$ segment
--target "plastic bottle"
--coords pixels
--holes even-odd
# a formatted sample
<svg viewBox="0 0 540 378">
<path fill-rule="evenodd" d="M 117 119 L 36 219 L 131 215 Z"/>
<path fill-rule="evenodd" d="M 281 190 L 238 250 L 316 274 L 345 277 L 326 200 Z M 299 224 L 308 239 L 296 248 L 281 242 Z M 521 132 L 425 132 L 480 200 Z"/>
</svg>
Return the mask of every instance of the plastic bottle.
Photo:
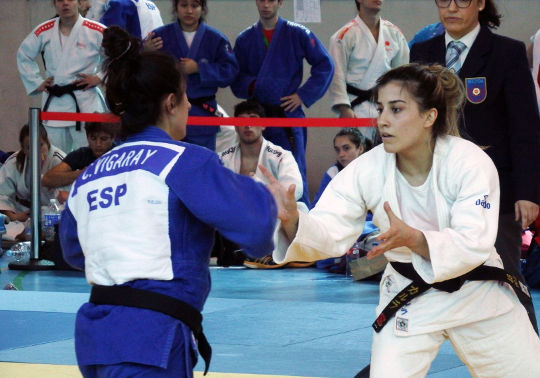
<svg viewBox="0 0 540 378">
<path fill-rule="evenodd" d="M 5 216 L 2 214 L 0 214 L 0 243 L 1 241 L 3 236 L 6 232 L 6 230 L 4 222 Z M 3 250 L 1 244 L 0 245 L 0 256 L 4 255 L 3 254 Z"/>
<path fill-rule="evenodd" d="M 56 199 L 50 199 L 50 205 L 43 209 L 42 218 L 42 227 L 45 239 L 45 240 L 50 242 L 54 240 L 55 235 L 55 231 L 54 227 L 60 220 L 60 216 L 61 212 L 59 204 Z"/>
<path fill-rule="evenodd" d="M 18 262 L 21 261 L 28 260 L 30 259 L 31 243 L 29 242 L 20 242 L 15 244 L 14 244 L 10 249 L 6 251 L 6 256 Z"/>
</svg>

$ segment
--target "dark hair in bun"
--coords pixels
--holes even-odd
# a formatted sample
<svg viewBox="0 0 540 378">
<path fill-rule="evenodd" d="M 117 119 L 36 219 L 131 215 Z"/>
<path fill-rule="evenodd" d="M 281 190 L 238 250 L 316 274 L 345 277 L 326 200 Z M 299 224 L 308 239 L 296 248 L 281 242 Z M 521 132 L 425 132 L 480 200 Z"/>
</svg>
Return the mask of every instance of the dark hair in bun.
<svg viewBox="0 0 540 378">
<path fill-rule="evenodd" d="M 185 80 L 179 69 L 177 62 L 172 56 L 156 51 L 142 51 L 140 40 L 131 36 L 121 28 L 114 25 L 104 30 L 102 46 L 107 57 L 104 63 L 105 77 L 106 98 L 111 112 L 121 117 L 121 129 L 124 136 L 130 135 L 141 131 L 148 126 L 155 125 L 161 116 L 161 104 L 164 98 L 172 93 L 176 95 L 177 99 L 181 100 L 185 91 Z"/>
</svg>

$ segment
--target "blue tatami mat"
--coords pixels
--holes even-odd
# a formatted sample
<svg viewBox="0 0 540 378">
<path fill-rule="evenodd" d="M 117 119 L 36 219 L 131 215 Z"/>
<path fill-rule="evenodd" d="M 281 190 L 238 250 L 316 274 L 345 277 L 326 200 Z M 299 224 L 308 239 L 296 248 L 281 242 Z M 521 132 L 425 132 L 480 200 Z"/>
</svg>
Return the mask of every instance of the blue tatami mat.
<svg viewBox="0 0 540 378">
<path fill-rule="evenodd" d="M 240 374 L 351 378 L 369 362 L 375 306 L 378 300 L 378 282 L 354 282 L 349 278 L 313 269 L 260 270 L 211 268 L 212 291 L 203 311 L 205 332 L 213 347 L 212 372 Z M 2 288 L 9 282 L 15 282 L 20 291 L 0 290 L 0 361 L 61 365 L 76 365 L 73 341 L 74 324 L 77 308 L 88 299 L 89 287 L 82 272 L 20 272 L 7 270 L 5 261 L 0 258 L 0 284 Z M 453 378 L 470 377 L 466 368 L 457 357 L 450 345 L 445 342 L 427 375 L 434 378 Z M 540 291 L 534 291 L 533 296 L 536 307 L 540 309 Z M 201 371 L 203 367 L 200 360 L 195 370 Z"/>
</svg>

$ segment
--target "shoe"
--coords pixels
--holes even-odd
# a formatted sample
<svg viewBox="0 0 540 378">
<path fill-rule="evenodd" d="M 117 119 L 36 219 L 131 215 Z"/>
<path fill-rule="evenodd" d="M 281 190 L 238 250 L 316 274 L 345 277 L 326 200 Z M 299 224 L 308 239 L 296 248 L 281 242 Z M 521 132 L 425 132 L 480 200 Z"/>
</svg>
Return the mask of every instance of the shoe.
<svg viewBox="0 0 540 378">
<path fill-rule="evenodd" d="M 310 267 L 315 265 L 315 262 L 306 262 L 295 261 L 287 263 L 286 268 L 305 268 Z"/>
<path fill-rule="evenodd" d="M 268 255 L 261 258 L 254 259 L 247 257 L 243 265 L 248 268 L 255 269 L 276 269 L 284 267 L 288 263 L 284 263 L 278 264 L 273 260 L 271 255 Z"/>
</svg>

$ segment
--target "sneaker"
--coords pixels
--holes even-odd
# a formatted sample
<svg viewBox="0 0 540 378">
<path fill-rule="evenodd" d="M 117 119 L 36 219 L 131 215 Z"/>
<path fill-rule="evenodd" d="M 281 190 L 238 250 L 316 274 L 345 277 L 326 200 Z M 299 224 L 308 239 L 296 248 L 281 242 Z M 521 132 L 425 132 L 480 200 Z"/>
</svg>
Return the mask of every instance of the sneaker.
<svg viewBox="0 0 540 378">
<path fill-rule="evenodd" d="M 286 268 L 305 268 L 310 267 L 315 265 L 315 262 L 306 262 L 295 261 L 287 263 Z"/>
<path fill-rule="evenodd" d="M 244 262 L 244 266 L 248 268 L 255 269 L 275 269 L 284 267 L 288 263 L 284 263 L 278 264 L 273 260 L 271 255 L 268 255 L 261 258 L 254 259 L 247 257 Z"/>
</svg>

